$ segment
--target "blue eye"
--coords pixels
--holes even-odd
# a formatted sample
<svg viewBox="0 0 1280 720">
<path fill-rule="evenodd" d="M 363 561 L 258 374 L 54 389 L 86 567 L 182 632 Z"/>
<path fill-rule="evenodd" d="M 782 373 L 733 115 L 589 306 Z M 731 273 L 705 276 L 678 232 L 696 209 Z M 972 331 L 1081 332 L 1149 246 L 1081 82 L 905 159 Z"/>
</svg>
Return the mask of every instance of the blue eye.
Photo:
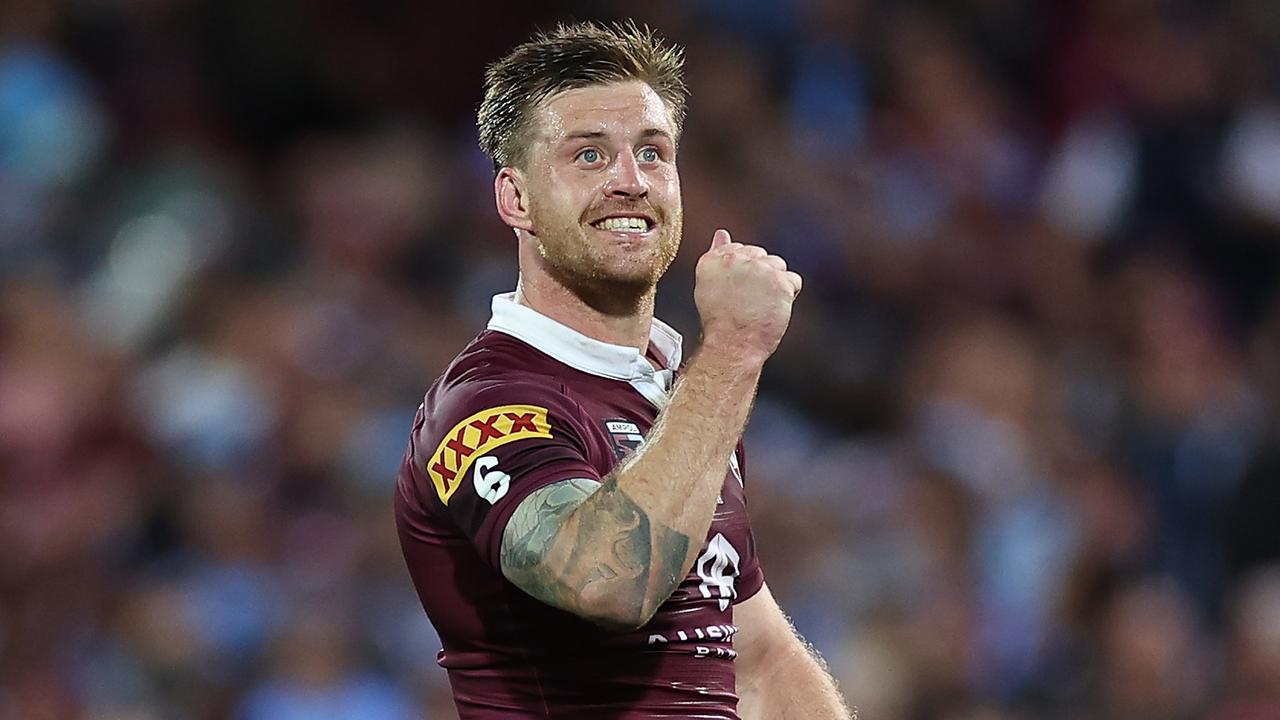
<svg viewBox="0 0 1280 720">
<path fill-rule="evenodd" d="M 648 147 L 640 150 L 640 158 L 642 162 L 651 163 L 656 162 L 661 158 L 656 148 Z"/>
<path fill-rule="evenodd" d="M 599 151 L 593 148 L 588 148 L 581 151 L 578 158 L 589 164 L 594 164 L 602 159 Z"/>
</svg>

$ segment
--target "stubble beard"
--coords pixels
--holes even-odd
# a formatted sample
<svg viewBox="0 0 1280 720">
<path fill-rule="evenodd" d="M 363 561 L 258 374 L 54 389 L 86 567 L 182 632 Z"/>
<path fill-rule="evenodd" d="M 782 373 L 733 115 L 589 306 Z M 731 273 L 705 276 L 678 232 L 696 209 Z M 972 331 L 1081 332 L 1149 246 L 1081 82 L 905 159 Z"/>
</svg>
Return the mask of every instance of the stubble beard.
<svg viewBox="0 0 1280 720">
<path fill-rule="evenodd" d="M 608 315 L 621 316 L 633 314 L 652 301 L 656 285 L 674 260 L 679 247 L 682 229 L 682 214 L 678 209 L 672 213 L 658 216 L 660 227 L 653 240 L 653 247 L 646 252 L 619 262 L 614 249 L 601 246 L 597 240 L 589 237 L 589 227 L 579 218 L 572 222 L 540 222 L 539 213 L 532 212 L 535 227 L 539 228 L 536 239 L 539 253 L 549 274 L 559 283 L 589 306 Z"/>
</svg>

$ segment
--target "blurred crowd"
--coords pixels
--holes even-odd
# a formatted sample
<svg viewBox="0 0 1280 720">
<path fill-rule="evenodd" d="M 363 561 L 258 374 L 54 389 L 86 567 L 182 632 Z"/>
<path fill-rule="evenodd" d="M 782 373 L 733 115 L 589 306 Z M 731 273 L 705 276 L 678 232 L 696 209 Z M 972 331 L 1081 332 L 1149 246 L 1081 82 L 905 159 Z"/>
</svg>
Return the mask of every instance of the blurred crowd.
<svg viewBox="0 0 1280 720">
<path fill-rule="evenodd" d="M 413 413 L 430 381 L 487 320 L 489 296 L 515 286 L 515 244 L 492 210 L 491 167 L 476 147 L 474 121 L 484 64 L 554 20 L 637 17 L 686 47 L 692 100 L 680 158 L 686 206 L 685 248 L 659 294 L 659 314 L 697 343 L 691 267 L 716 226 L 784 255 L 807 279 L 790 334 L 768 368 L 748 435 L 748 495 L 769 583 L 866 719 L 1280 719 L 1280 141 L 1280 5 L 1270 0 L 718 0 L 519 4 L 328 0 L 8 0 L 0 4 L 0 719 L 329 719 L 455 718 L 434 636 L 404 571 L 391 518 L 391 490 Z"/>
</svg>

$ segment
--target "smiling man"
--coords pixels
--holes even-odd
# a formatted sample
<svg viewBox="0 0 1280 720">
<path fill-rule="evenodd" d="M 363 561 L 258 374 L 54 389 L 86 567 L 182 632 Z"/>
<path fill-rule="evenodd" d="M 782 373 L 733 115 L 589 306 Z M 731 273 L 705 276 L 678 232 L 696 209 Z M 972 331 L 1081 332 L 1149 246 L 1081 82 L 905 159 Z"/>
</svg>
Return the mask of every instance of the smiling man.
<svg viewBox="0 0 1280 720">
<path fill-rule="evenodd" d="M 717 231 L 697 264 L 695 295 L 704 338 L 698 355 L 682 366 L 681 337 L 653 316 L 656 286 L 682 242 L 682 207 L 676 158 L 685 105 L 681 54 L 644 29 L 583 24 L 558 28 L 522 45 L 488 70 L 479 119 L 481 144 L 494 161 L 496 211 L 516 237 L 521 279 L 515 292 L 494 297 L 492 320 L 431 387 L 417 416 L 397 483 L 396 518 L 403 552 L 419 596 L 443 643 L 438 662 L 447 669 L 461 719 L 603 718 L 847 718 L 849 714 L 825 669 L 793 630 L 765 586 L 747 511 L 741 437 L 763 365 L 784 336 L 802 280 L 781 259 Z"/>
</svg>

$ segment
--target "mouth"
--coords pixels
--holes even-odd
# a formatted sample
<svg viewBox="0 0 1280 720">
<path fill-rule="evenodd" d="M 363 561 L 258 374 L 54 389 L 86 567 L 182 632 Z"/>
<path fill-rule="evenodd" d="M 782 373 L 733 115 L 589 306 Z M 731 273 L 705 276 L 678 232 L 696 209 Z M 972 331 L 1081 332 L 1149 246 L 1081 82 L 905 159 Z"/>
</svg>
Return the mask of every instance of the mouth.
<svg viewBox="0 0 1280 720">
<path fill-rule="evenodd" d="M 603 217 L 590 223 L 592 227 L 607 232 L 620 234 L 631 237 L 635 237 L 649 234 L 656 226 L 654 219 L 646 215 L 638 214 L 620 214 Z"/>
</svg>

